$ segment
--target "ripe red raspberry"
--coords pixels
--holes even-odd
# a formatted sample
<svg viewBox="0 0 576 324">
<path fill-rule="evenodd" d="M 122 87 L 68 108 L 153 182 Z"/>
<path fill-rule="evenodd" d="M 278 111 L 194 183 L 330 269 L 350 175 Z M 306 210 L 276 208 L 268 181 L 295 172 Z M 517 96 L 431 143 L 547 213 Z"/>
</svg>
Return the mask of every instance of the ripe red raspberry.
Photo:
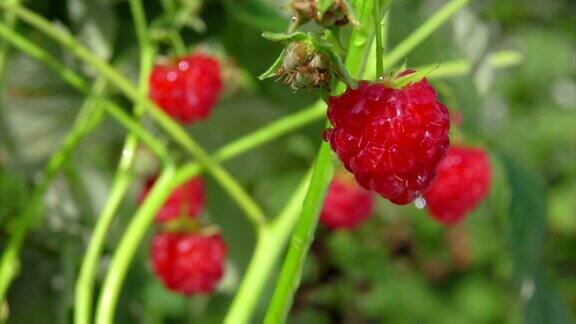
<svg viewBox="0 0 576 324">
<path fill-rule="evenodd" d="M 488 155 L 482 149 L 461 147 L 450 147 L 445 158 L 441 161 L 437 169 L 438 174 L 424 195 L 428 210 L 435 219 L 447 225 L 452 225 L 458 223 L 484 199 L 489 191 L 491 179 L 491 169 Z"/>
<path fill-rule="evenodd" d="M 361 188 L 352 177 L 347 176 L 344 174 L 336 174 L 329 187 L 322 211 L 320 217 L 320 221 L 329 228 L 334 229 L 351 229 L 357 226 L 367 219 L 372 213 L 374 203 L 372 193 Z"/>
<path fill-rule="evenodd" d="M 448 146 L 449 115 L 445 106 L 438 101 L 434 90 L 425 79 L 400 89 L 388 87 L 384 82 L 374 83 L 362 81 L 357 89 L 347 89 L 345 93 L 337 97 L 330 97 L 328 105 L 328 116 L 333 126 L 325 132 L 324 136 L 347 169 L 354 174 L 358 182 L 362 187 L 376 191 L 382 196 L 397 204 L 407 204 L 423 193 L 435 175 L 435 168 L 444 155 Z"/>
<path fill-rule="evenodd" d="M 220 66 L 217 60 L 204 54 L 195 53 L 185 57 L 177 59 L 171 64 L 159 64 L 154 67 L 149 78 L 150 98 L 154 101 L 171 116 L 182 123 L 190 123 L 207 117 L 218 100 L 222 87 L 222 80 Z"/>
<path fill-rule="evenodd" d="M 179 187 L 175 189 L 167 199 L 164 204 L 159 210 L 156 215 L 156 222 L 160 223 L 164 223 L 182 216 L 193 218 L 198 216 L 204 208 L 205 202 L 205 195 L 203 181 L 199 176 L 191 179 Z M 152 187 L 157 177 L 152 177 L 147 180 L 141 193 L 140 192 L 139 202 L 142 202 Z"/>
<path fill-rule="evenodd" d="M 212 293 L 224 273 L 224 263 L 227 252 L 227 247 L 219 234 L 205 235 L 197 233 L 183 233 L 165 232 L 154 235 L 150 252 L 153 267 L 156 274 L 168 289 L 188 295 L 198 293 Z"/>
</svg>

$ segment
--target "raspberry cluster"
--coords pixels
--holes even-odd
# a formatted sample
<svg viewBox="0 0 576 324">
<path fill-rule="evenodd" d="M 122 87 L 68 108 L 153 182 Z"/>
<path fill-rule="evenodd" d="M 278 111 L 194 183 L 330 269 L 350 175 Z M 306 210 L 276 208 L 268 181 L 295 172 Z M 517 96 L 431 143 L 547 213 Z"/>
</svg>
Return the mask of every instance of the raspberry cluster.
<svg viewBox="0 0 576 324">
<path fill-rule="evenodd" d="M 437 165 L 444 156 L 449 144 L 448 133 L 450 123 L 447 108 L 437 100 L 436 93 L 425 78 L 399 89 L 391 87 L 385 82 L 377 82 L 373 83 L 362 81 L 356 89 L 348 88 L 343 95 L 329 98 L 328 107 L 328 117 L 333 126 L 324 132 L 324 139 L 329 142 L 332 148 L 347 169 L 354 174 L 359 184 L 366 189 L 375 191 L 392 202 L 401 205 L 411 202 L 425 191 L 434 177 Z M 402 74 L 411 73 L 407 71 Z"/>
<path fill-rule="evenodd" d="M 333 229 L 353 229 L 369 218 L 372 212 L 374 203 L 372 193 L 360 187 L 353 178 L 343 173 L 337 173 L 330 184 L 320 217 L 320 220 L 324 226 Z"/>
<path fill-rule="evenodd" d="M 464 219 L 466 215 L 477 207 L 477 206 L 488 194 L 491 181 L 491 170 L 489 158 L 485 151 L 479 148 L 457 147 L 450 147 L 445 157 L 438 166 L 438 173 L 431 185 L 424 195 L 427 204 L 427 208 L 433 218 L 447 225 L 452 225 L 457 223 Z"/>
<path fill-rule="evenodd" d="M 212 293 L 223 275 L 227 248 L 220 234 L 205 230 L 201 227 L 198 218 L 205 205 L 205 196 L 202 178 L 193 178 L 174 190 L 156 214 L 156 222 L 160 230 L 153 237 L 150 252 L 150 258 L 155 274 L 169 290 L 187 295 Z M 151 176 L 146 182 L 139 198 L 140 203 L 144 200 L 157 178 Z"/>
<path fill-rule="evenodd" d="M 223 85 L 220 65 L 216 59 L 207 55 L 199 53 L 195 53 L 185 57 L 179 58 L 168 64 L 157 64 L 152 70 L 149 79 L 149 97 L 175 119 L 183 123 L 189 123 L 206 118 L 210 114 L 220 95 Z"/>
</svg>

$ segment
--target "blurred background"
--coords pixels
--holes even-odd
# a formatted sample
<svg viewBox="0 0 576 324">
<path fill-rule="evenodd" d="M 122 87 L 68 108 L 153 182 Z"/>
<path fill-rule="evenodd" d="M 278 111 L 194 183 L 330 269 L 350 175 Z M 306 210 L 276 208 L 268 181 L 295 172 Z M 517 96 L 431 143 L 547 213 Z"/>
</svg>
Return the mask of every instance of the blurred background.
<svg viewBox="0 0 576 324">
<path fill-rule="evenodd" d="M 399 208 L 380 198 L 373 216 L 357 230 L 346 232 L 330 231 L 320 228 L 307 261 L 301 288 L 297 292 L 290 323 L 573 323 L 576 315 L 576 2 L 565 0 L 474 1 L 408 56 L 409 67 L 464 58 L 476 63 L 473 75 L 433 82 L 445 104 L 462 116 L 461 131 L 452 133 L 452 141 L 487 147 L 495 171 L 490 197 L 459 226 L 444 228 L 412 205 Z M 24 246 L 21 272 L 9 292 L 9 323 L 68 323 L 71 319 L 75 278 L 90 232 L 105 201 L 126 132 L 116 123 L 108 119 L 76 151 L 68 168 L 52 183 L 44 199 L 44 219 L 36 223 Z M 225 54 L 234 78 L 211 118 L 188 129 L 209 151 L 317 100 L 315 92 L 295 92 L 276 81 L 257 82 L 256 76 L 268 68 L 282 48 L 260 37 L 263 30 L 283 31 L 289 18 L 282 0 L 206 0 L 182 31 L 188 46 L 199 43 Z M 84 97 L 67 86 L 60 78 L 17 50 L 10 50 L 2 86 L 2 144 L 0 152 L 0 251 L 5 246 L 9 221 L 18 214 L 51 155 L 69 129 Z M 241 212 L 211 179 L 207 178 L 208 202 L 204 217 L 219 225 L 230 248 L 226 276 L 214 296 L 186 298 L 166 291 L 153 275 L 148 260 L 147 241 L 143 243 L 123 288 L 118 311 L 118 323 L 177 323 L 182 322 L 219 323 L 223 318 L 251 255 L 255 234 Z M 117 0 L 25 1 L 25 5 L 75 35 L 100 56 L 110 60 L 136 81 L 138 51 L 127 1 Z M 231 161 L 225 165 L 272 215 L 278 213 L 315 156 L 324 122 L 319 121 Z M 445 2 L 438 0 L 395 1 L 391 8 L 388 48 L 393 47 Z M 157 162 L 143 149 L 137 164 L 137 180 L 122 207 L 108 239 L 100 279 L 119 238 L 137 206 L 136 196 L 146 176 L 154 172 Z M 91 79 L 94 72 L 39 33 L 20 23 L 18 30 Z M 487 53 L 508 48 L 521 52 L 524 61 L 517 67 L 494 70 L 482 63 Z M 151 20 L 162 11 L 158 1 L 145 1 L 147 15 Z M 271 295 L 272 281 L 263 298 Z M 118 98 L 128 110 L 131 104 Z M 257 318 L 266 310 L 263 302 Z"/>
</svg>

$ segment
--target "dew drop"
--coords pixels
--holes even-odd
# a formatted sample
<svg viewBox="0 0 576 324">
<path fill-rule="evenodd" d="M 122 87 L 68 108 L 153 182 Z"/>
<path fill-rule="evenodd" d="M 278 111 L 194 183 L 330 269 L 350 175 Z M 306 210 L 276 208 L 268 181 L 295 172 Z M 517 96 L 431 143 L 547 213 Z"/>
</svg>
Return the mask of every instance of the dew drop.
<svg viewBox="0 0 576 324">
<path fill-rule="evenodd" d="M 365 30 L 361 29 L 360 31 L 359 29 L 353 41 L 354 46 L 363 46 L 366 42 L 368 38 L 368 36 Z"/>
<path fill-rule="evenodd" d="M 414 202 L 417 209 L 422 209 L 426 207 L 426 200 L 421 196 L 419 197 L 417 197 Z"/>
</svg>

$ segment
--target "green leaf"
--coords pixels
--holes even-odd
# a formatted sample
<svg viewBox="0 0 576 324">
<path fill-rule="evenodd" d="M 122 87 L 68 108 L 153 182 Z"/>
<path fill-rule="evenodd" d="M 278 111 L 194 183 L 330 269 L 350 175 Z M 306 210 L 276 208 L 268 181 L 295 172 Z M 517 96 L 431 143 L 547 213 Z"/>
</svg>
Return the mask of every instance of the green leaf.
<svg viewBox="0 0 576 324">
<path fill-rule="evenodd" d="M 284 33 L 264 32 L 262 35 L 263 38 L 273 41 L 279 42 L 298 41 L 309 40 L 310 36 L 302 32 Z"/>
<path fill-rule="evenodd" d="M 538 273 L 534 281 L 526 281 L 525 284 L 527 288 L 523 291 L 523 297 L 527 298 L 528 300 L 524 308 L 523 315 L 525 324 L 537 324 L 541 323 L 560 324 L 571 323 L 567 310 L 556 292 L 552 288 L 542 274 Z"/>
<path fill-rule="evenodd" d="M 539 174 L 525 167 L 512 158 L 507 156 L 503 156 L 502 160 L 508 175 L 509 182 L 511 187 L 511 199 L 509 208 L 508 233 L 508 242 L 511 255 L 515 265 L 516 278 L 520 281 L 526 278 L 532 278 L 539 268 L 542 256 L 542 250 L 545 238 L 546 228 L 546 197 L 544 184 L 542 179 Z"/>
<path fill-rule="evenodd" d="M 273 64 L 264 72 L 260 75 L 258 77 L 259 80 L 263 80 L 272 77 L 277 76 L 277 72 L 280 67 L 281 67 L 283 63 L 283 59 L 285 52 L 285 50 L 283 50 Z"/>
</svg>

